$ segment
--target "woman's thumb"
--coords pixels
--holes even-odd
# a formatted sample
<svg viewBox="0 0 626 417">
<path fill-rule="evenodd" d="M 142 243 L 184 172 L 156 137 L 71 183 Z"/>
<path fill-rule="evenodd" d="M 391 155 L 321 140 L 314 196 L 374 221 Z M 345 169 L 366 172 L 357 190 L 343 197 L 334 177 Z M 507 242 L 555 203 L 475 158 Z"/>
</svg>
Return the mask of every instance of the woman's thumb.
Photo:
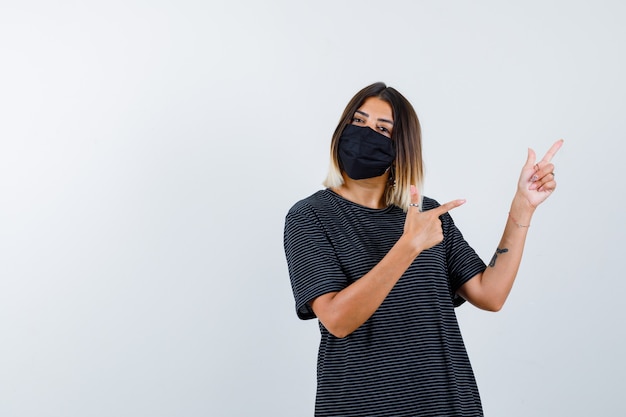
<svg viewBox="0 0 626 417">
<path fill-rule="evenodd" d="M 533 149 L 529 148 L 528 149 L 528 153 L 527 160 L 525 164 L 525 168 L 531 168 L 534 164 L 535 166 L 536 156 L 535 152 Z"/>
</svg>

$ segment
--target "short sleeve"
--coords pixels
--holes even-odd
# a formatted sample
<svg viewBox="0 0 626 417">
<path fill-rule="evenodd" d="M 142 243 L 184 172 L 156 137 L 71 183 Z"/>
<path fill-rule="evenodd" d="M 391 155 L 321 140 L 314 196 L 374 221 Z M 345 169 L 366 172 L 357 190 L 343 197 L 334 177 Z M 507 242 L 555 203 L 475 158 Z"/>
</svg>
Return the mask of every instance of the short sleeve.
<svg viewBox="0 0 626 417">
<path fill-rule="evenodd" d="M 286 216 L 284 232 L 284 247 L 292 289 L 294 295 L 297 315 L 301 319 L 311 319 L 316 317 L 309 304 L 310 301 L 326 293 L 340 291 L 348 285 L 346 277 L 342 270 L 329 237 L 325 234 L 323 226 L 310 207 L 295 205 Z"/>
<path fill-rule="evenodd" d="M 445 213 L 441 218 L 444 231 L 444 243 L 446 252 L 448 271 L 451 293 L 455 307 L 459 306 L 465 302 L 463 298 L 457 294 L 458 289 L 469 280 L 486 269 L 486 265 L 483 261 L 469 245 L 458 228 L 457 228 L 449 214 Z"/>
</svg>

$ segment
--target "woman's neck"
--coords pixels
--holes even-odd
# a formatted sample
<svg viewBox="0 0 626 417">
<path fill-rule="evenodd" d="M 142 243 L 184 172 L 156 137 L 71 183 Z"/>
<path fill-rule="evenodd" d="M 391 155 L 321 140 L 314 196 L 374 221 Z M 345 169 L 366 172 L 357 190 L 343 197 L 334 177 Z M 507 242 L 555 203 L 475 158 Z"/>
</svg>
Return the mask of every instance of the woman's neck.
<svg viewBox="0 0 626 417">
<path fill-rule="evenodd" d="M 338 187 L 331 189 L 344 198 L 357 204 L 370 208 L 379 209 L 387 207 L 385 199 L 385 191 L 387 184 L 387 175 L 370 179 L 354 180 L 348 177 L 344 173 L 344 184 Z"/>
</svg>

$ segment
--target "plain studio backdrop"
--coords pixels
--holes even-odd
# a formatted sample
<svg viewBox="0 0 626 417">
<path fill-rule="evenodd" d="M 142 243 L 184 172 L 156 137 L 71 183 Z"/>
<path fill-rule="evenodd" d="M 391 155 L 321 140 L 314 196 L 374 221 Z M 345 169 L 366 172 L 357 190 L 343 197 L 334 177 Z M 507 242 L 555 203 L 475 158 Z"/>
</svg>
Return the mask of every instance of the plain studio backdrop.
<svg viewBox="0 0 626 417">
<path fill-rule="evenodd" d="M 318 323 L 297 320 L 282 245 L 284 216 L 292 204 L 323 187 L 331 135 L 346 103 L 361 87 L 380 80 L 394 86 L 414 104 L 422 123 L 426 175 L 425 194 L 442 202 L 465 197 L 469 202 L 450 213 L 470 243 L 487 263 L 499 240 L 528 146 L 542 156 L 556 139 L 566 139 L 555 159 L 558 190 L 535 214 L 516 284 L 503 311 L 493 314 L 465 305 L 456 310 L 488 416 L 626 415 L 623 399 L 625 359 L 623 236 L 625 231 L 623 155 L 626 136 L 626 64 L 624 56 L 626 7 L 622 1 L 244 1 L 120 1 L 95 2 L 1 1 L 0 6 L 0 413 L 2 417 L 165 416 L 310 416 L 313 412 Z"/>
</svg>

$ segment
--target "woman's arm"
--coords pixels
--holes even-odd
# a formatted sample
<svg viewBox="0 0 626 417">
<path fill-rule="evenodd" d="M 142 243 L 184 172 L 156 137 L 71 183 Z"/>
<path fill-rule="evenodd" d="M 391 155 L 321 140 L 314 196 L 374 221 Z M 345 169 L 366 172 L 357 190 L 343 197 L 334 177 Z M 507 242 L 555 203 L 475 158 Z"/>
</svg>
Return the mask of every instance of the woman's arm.
<svg viewBox="0 0 626 417">
<path fill-rule="evenodd" d="M 317 317 L 330 333 L 337 337 L 344 337 L 350 334 L 370 318 L 382 303 L 391 290 L 416 257 L 423 251 L 443 241 L 443 232 L 439 216 L 464 203 L 464 200 L 454 200 L 431 210 L 420 212 L 417 206 L 411 206 L 407 213 L 403 234 L 387 254 L 375 267 L 362 277 L 341 291 L 327 293 L 314 299 L 310 304 Z M 411 187 L 411 199 L 413 204 L 418 204 L 420 200 L 415 187 Z"/>
<path fill-rule="evenodd" d="M 519 268 L 526 239 L 533 213 L 538 205 L 542 203 L 556 189 L 556 182 L 554 176 L 554 166 L 550 161 L 563 144 L 563 140 L 559 140 L 553 144 L 542 160 L 535 164 L 535 152 L 529 148 L 528 158 L 521 173 L 516 194 L 513 200 L 501 240 L 486 270 L 482 273 L 477 275 L 464 284 L 458 291 L 460 295 L 474 305 L 484 310 L 497 311 L 501 309 L 509 294 Z"/>
</svg>

